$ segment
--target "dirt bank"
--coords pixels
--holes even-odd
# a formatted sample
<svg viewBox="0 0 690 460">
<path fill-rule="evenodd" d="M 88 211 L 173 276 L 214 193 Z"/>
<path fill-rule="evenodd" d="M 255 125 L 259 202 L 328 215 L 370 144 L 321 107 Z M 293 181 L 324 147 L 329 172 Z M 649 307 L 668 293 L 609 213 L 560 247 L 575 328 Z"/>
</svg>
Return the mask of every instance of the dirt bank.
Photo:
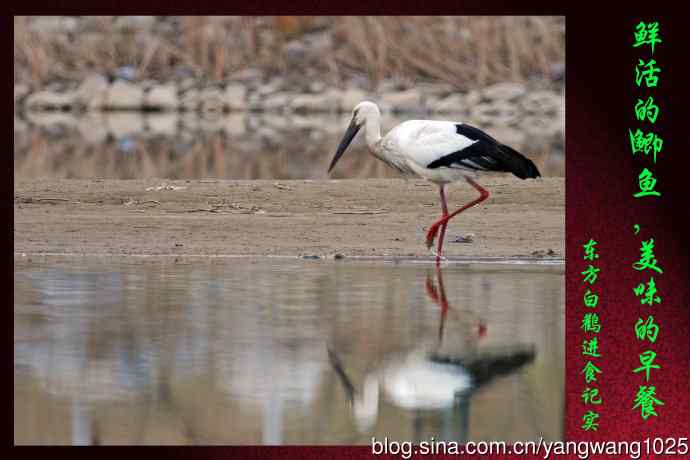
<svg viewBox="0 0 690 460">
<path fill-rule="evenodd" d="M 15 219 L 14 234 L 15 254 L 93 254 L 116 255 L 142 254 L 153 255 L 260 255 L 428 256 L 424 241 L 424 231 L 440 212 L 437 187 L 421 180 L 378 179 L 317 181 L 133 180 L 50 180 L 18 181 L 15 185 Z M 480 181 L 493 193 L 485 203 L 462 214 L 450 224 L 446 241 L 446 254 L 450 256 L 491 257 L 540 256 L 562 258 L 564 254 L 565 183 L 562 177 L 523 181 L 514 178 L 494 177 Z M 450 186 L 449 202 L 458 206 L 473 198 L 477 193 L 465 184 Z M 450 243 L 458 237 L 475 234 L 470 243 Z"/>
</svg>

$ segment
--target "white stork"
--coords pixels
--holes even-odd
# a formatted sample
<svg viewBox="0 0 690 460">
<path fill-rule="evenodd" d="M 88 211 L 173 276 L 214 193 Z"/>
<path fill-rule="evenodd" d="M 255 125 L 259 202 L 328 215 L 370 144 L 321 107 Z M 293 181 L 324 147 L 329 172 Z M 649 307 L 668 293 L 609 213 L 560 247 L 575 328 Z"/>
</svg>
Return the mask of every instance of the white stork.
<svg viewBox="0 0 690 460">
<path fill-rule="evenodd" d="M 510 172 L 522 179 L 541 177 L 540 173 L 532 161 L 512 148 L 501 143 L 479 129 L 463 123 L 448 121 L 412 120 L 401 123 L 382 137 L 380 127 L 380 110 L 374 102 L 363 101 L 354 108 L 352 119 L 331 163 L 329 173 L 364 124 L 367 147 L 374 156 L 402 173 L 414 174 L 439 185 L 442 210 L 442 216 L 430 226 L 426 236 L 427 247 L 431 250 L 439 228 L 441 232 L 439 237 L 436 262 L 440 263 L 446 228 L 449 220 L 463 211 L 489 198 L 489 192 L 474 180 L 480 172 Z M 446 184 L 464 179 L 480 193 L 479 197 L 456 210 L 452 213 L 448 213 L 445 191 Z"/>
<path fill-rule="evenodd" d="M 522 347 L 512 350 L 495 350 L 470 357 L 455 359 L 435 353 L 428 353 L 421 349 L 415 349 L 410 352 L 391 356 L 381 368 L 365 376 L 361 392 L 357 391 L 337 353 L 333 349 L 328 348 L 329 359 L 342 385 L 351 404 L 358 429 L 363 432 L 371 431 L 378 417 L 380 393 L 381 387 L 387 401 L 402 409 L 411 410 L 463 410 L 468 417 L 469 401 L 478 390 L 501 376 L 511 374 L 534 360 L 536 353 L 533 347 Z"/>
<path fill-rule="evenodd" d="M 388 356 L 382 366 L 365 376 L 361 392 L 357 391 L 336 351 L 328 346 L 329 360 L 341 382 L 352 407 L 357 427 L 362 432 L 370 431 L 378 418 L 380 391 L 381 387 L 386 400 L 401 408 L 409 410 L 453 410 L 456 406 L 467 420 L 470 399 L 473 393 L 499 376 L 511 373 L 533 360 L 536 354 L 533 346 L 514 346 L 507 350 L 477 346 L 486 333 L 486 325 L 480 320 L 476 332 L 472 328 L 466 337 L 465 346 L 459 349 L 455 346 L 447 351 L 442 350 L 445 320 L 449 308 L 440 268 L 437 264 L 438 290 L 428 274 L 426 282 L 426 291 L 430 299 L 441 307 L 438 344 L 428 352 L 423 345 L 407 352 L 398 352 Z M 473 321 L 462 320 L 463 324 L 475 326 Z"/>
</svg>

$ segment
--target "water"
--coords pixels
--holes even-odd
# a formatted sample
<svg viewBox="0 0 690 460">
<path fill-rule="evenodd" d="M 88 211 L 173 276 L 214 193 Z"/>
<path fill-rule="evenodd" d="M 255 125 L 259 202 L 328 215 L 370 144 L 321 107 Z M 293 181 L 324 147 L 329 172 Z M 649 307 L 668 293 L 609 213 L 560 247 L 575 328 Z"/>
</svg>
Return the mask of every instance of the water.
<svg viewBox="0 0 690 460">
<path fill-rule="evenodd" d="M 157 178 L 180 179 L 218 178 L 225 179 L 324 179 L 330 161 L 350 119 L 349 115 L 318 115 L 237 113 L 200 116 L 196 114 L 115 112 L 76 114 L 57 112 L 14 114 L 14 172 L 17 179 L 58 178 L 86 178 L 133 179 Z M 535 126 L 533 121 L 525 120 L 525 126 L 485 126 L 475 120 L 464 120 L 485 129 L 495 137 L 521 151 L 534 160 L 543 176 L 564 176 L 564 127 L 556 123 Z M 394 177 L 397 173 L 367 154 L 361 134 L 338 165 L 332 177 Z M 404 120 L 386 115 L 383 119 L 384 132 Z M 417 118 L 453 119 L 453 115 L 435 116 L 420 114 Z"/>
<path fill-rule="evenodd" d="M 14 340 L 14 441 L 19 444 L 370 444 L 371 437 L 418 441 L 431 439 L 484 440 L 563 439 L 564 398 L 564 272 L 562 266 L 479 264 L 452 264 L 437 273 L 432 264 L 404 263 L 242 259 L 208 262 L 141 260 L 111 262 L 105 259 L 78 258 L 71 262 L 16 262 L 15 271 Z"/>
</svg>

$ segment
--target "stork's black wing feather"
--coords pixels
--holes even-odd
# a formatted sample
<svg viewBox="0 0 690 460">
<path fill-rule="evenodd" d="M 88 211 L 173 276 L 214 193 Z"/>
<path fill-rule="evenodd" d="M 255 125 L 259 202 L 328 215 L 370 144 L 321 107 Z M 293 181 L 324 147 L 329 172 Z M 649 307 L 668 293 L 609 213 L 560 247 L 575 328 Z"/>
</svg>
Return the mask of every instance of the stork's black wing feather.
<svg viewBox="0 0 690 460">
<path fill-rule="evenodd" d="M 523 155 L 510 147 L 502 144 L 486 133 L 477 128 L 464 124 L 456 124 L 456 133 L 476 142 L 463 149 L 446 155 L 428 164 L 427 168 L 434 169 L 440 167 L 462 167 L 480 171 L 510 172 L 522 179 L 538 177 L 541 175 L 534 163 Z"/>
</svg>

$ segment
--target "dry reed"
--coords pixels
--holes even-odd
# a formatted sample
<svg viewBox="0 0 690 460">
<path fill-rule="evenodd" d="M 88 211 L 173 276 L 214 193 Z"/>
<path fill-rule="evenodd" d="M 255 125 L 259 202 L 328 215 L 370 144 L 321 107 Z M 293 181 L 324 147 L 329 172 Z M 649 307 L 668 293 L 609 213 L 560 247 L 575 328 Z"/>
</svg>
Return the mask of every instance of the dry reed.
<svg viewBox="0 0 690 460">
<path fill-rule="evenodd" d="M 82 18 L 74 32 L 42 31 L 31 26 L 32 17 L 14 17 L 14 81 L 39 86 L 55 81 L 77 81 L 90 72 L 109 74 L 124 66 L 134 67 L 138 79 L 174 80 L 181 77 L 179 68 L 185 68 L 189 76 L 210 81 L 222 81 L 249 67 L 259 68 L 267 76 L 278 74 L 312 79 L 316 77 L 329 84 L 345 86 L 352 77 L 361 77 L 373 87 L 388 77 L 401 82 L 442 81 L 462 90 L 506 80 L 523 81 L 534 78 L 549 79 L 553 66 L 564 62 L 565 20 L 561 17 L 239 17 L 200 16 L 196 17 L 156 17 L 151 26 L 139 28 L 122 26 L 122 17 Z M 303 46 L 297 56 L 290 53 L 291 46 L 309 36 L 319 39 L 319 46 Z"/>
</svg>

